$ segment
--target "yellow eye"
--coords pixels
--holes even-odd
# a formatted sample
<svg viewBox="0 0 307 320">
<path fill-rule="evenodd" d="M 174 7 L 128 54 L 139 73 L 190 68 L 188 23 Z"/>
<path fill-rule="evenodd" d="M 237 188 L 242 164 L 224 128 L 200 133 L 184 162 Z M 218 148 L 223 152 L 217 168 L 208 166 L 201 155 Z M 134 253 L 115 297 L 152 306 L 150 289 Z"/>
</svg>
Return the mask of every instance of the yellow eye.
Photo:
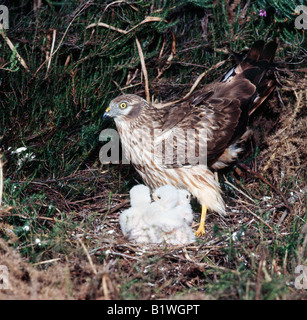
<svg viewBox="0 0 307 320">
<path fill-rule="evenodd" d="M 120 105 L 121 110 L 122 109 L 125 109 L 127 106 L 128 105 L 124 102 L 123 101 Z"/>
</svg>

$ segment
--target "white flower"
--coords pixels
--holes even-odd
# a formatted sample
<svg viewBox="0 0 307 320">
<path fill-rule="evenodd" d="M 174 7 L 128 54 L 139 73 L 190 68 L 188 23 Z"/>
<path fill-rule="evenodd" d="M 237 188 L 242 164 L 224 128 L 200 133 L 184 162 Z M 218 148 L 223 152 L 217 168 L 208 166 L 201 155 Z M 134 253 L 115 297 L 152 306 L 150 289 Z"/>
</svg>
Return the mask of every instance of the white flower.
<svg viewBox="0 0 307 320">
<path fill-rule="evenodd" d="M 17 164 L 19 168 L 19 170 L 23 163 L 23 162 L 28 161 L 33 161 L 35 158 L 35 154 L 32 152 L 24 153 L 22 153 L 28 149 L 25 147 L 20 147 L 10 153 L 15 154 L 17 154 L 18 160 Z"/>
<path fill-rule="evenodd" d="M 264 201 L 268 201 L 271 200 L 271 197 L 267 196 L 266 196 L 262 197 L 263 202 Z"/>
<path fill-rule="evenodd" d="M 39 247 L 41 244 L 41 242 L 39 238 L 36 238 L 35 241 L 35 245 L 36 243 Z"/>
<path fill-rule="evenodd" d="M 240 232 L 241 231 L 237 231 L 233 233 L 232 236 L 232 240 L 235 242 L 239 241 L 239 238 L 245 235 L 245 232 L 244 231 Z"/>
<path fill-rule="evenodd" d="M 15 152 L 12 153 L 20 153 L 27 150 L 27 148 L 25 147 L 19 147 L 21 148 L 17 148 Z"/>
<path fill-rule="evenodd" d="M 23 230 L 27 231 L 26 232 L 30 230 L 30 227 L 27 225 L 23 227 Z"/>
</svg>

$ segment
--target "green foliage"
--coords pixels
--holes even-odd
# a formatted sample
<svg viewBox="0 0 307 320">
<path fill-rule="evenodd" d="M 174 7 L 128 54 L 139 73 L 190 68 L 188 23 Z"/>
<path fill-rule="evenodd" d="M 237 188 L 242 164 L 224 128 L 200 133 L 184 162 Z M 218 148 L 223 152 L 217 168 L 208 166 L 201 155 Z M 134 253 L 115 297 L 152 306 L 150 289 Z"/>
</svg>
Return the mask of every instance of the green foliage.
<svg viewBox="0 0 307 320">
<path fill-rule="evenodd" d="M 7 64 L 5 67 L 1 67 L 2 70 L 9 72 L 17 72 L 19 69 L 18 61 L 17 56 L 17 51 L 15 47 L 11 55 Z M 0 42 L 0 51 L 2 46 Z M 0 77 L 0 81 L 2 80 Z M 17 45 L 16 47 L 18 47 Z"/>
<path fill-rule="evenodd" d="M 208 9 L 213 7 L 212 1 L 208 0 L 188 0 L 187 2 L 195 5 L 202 8 Z"/>
<path fill-rule="evenodd" d="M 244 52 L 257 39 L 277 39 L 279 43 L 278 57 L 284 61 L 300 62 L 305 39 L 304 31 L 294 28 L 294 8 L 302 2 L 266 0 L 252 1 L 244 8 L 239 1 L 234 8 L 225 0 L 217 1 L 199 0 L 179 1 L 141 0 L 132 2 L 120 1 L 94 1 L 87 7 L 87 1 L 77 1 L 45 0 L 41 9 L 33 12 L 32 1 L 5 1 L 10 11 L 10 29 L 5 32 L 16 48 L 11 50 L 4 39 L 0 38 L 0 146 L 4 154 L 5 168 L 4 203 L 13 207 L 9 216 L 0 220 L 12 226 L 13 237 L 0 229 L 0 233 L 32 263 L 74 254 L 82 255 L 77 249 L 75 233 L 91 234 L 96 214 L 75 214 L 74 210 L 67 210 L 67 201 L 72 207 L 90 196 L 99 196 L 97 185 L 106 194 L 103 204 L 108 208 L 100 217 L 103 221 L 109 212 L 114 198 L 120 191 L 126 193 L 136 180 L 129 168 L 116 167 L 115 174 L 111 174 L 108 166 L 99 164 L 99 134 L 102 129 L 114 126 L 111 122 L 102 122 L 102 116 L 111 99 L 122 93 L 135 93 L 144 97 L 144 84 L 135 38 L 139 38 L 145 57 L 152 97 L 162 101 L 174 100 L 188 91 L 199 75 L 224 59 L 226 63 L 208 73 L 200 85 L 211 81 L 233 66 L 229 51 Z M 258 287 L 260 299 L 280 299 L 289 291 L 285 283 L 290 279 L 284 274 L 277 276 L 272 262 L 289 260 L 288 271 L 293 272 L 298 249 L 302 242 L 299 233 L 306 216 L 301 215 L 285 238 L 276 233 L 269 233 L 267 226 L 260 221 L 253 222 L 253 234 L 246 236 L 251 225 L 234 226 L 235 231 L 217 224 L 212 229 L 217 242 L 214 264 L 205 254 L 202 260 L 210 266 L 195 277 L 204 281 L 196 289 L 187 284 L 183 290 L 203 291 L 217 298 L 254 299 Z M 133 276 L 120 270 L 121 284 L 120 298 L 125 299 L 151 297 L 153 291 L 157 297 L 165 298 L 159 287 L 150 289 L 147 283 L 155 283 L 159 274 L 163 279 L 168 276 L 163 270 L 165 263 L 172 266 L 173 261 L 165 251 L 161 256 L 149 255 L 147 260 L 136 259 Z M 269 263 L 270 276 L 258 284 L 257 275 L 262 248 L 265 252 L 263 259 Z M 91 179 L 72 180 L 74 175 L 90 168 Z M 26 62 L 31 72 L 26 72 L 17 58 L 17 51 Z M 171 287 L 178 284 L 177 276 L 172 276 L 164 286 Z M 260 151 L 257 147 L 246 161 L 256 160 Z M 269 211 L 255 210 L 256 214 L 269 220 Z M 225 183 L 225 190 L 235 198 L 237 191 Z M 268 193 L 269 186 L 259 183 L 259 192 Z M 162 20 L 142 23 L 147 16 L 160 18 Z M 87 27 L 100 21 L 113 28 L 99 26 Z M 98 166 L 105 175 L 99 186 Z M 56 30 L 55 45 L 52 52 L 53 29 Z M 171 55 L 173 41 L 176 45 L 176 55 Z M 99 259 L 105 262 L 107 254 L 102 252 Z M 234 184 L 234 178 L 228 173 L 226 178 Z M 50 65 L 45 58 L 53 53 Z M 197 242 L 202 251 L 206 243 Z M 27 149 L 21 152 L 15 152 L 20 146 Z M 260 15 L 260 10 L 265 10 L 266 16 Z M 117 32 L 114 28 L 130 32 Z M 148 266 L 155 268 L 152 272 Z"/>
<path fill-rule="evenodd" d="M 278 31 L 280 38 L 286 43 L 292 44 L 293 46 L 300 47 L 303 42 L 305 42 L 304 33 L 299 30 L 295 28 L 294 21 L 298 14 L 295 10 L 296 7 L 304 4 L 302 0 L 296 1 L 280 0 L 282 1 L 270 0 L 260 0 L 253 4 L 254 10 L 260 14 L 260 10 L 264 10 L 267 16 L 262 17 L 265 23 L 266 24 L 270 23 L 273 28 Z"/>
<path fill-rule="evenodd" d="M 295 14 L 295 9 L 297 5 L 303 4 L 303 0 L 297 1 L 289 1 L 283 0 L 279 1 L 273 0 L 261 0 L 256 2 L 258 3 L 253 5 L 255 6 L 255 7 L 266 10 L 270 8 L 273 8 L 274 10 L 273 14 L 274 18 L 275 19 L 279 22 L 283 22 L 285 18 L 292 19 L 293 19 L 293 15 Z"/>
<path fill-rule="evenodd" d="M 16 52 L 12 52 L 5 43 L 1 44 L 1 58 L 8 61 L 9 69 L 15 73 L 1 70 L 3 96 L 0 119 L 0 136 L 4 136 L 2 144 L 5 150 L 11 147 L 16 148 L 23 145 L 36 155 L 36 161 L 29 165 L 28 169 L 37 175 L 46 177 L 67 175 L 82 167 L 95 151 L 98 156 L 99 140 L 99 132 L 106 124 L 101 122 L 101 117 L 109 101 L 121 92 L 119 88 L 126 87 L 127 77 L 141 67 L 134 37 L 139 38 L 144 52 L 150 81 L 157 77 L 157 66 L 162 69 L 170 53 L 173 32 L 175 37 L 177 54 L 162 76 L 170 82 L 163 92 L 159 86 L 159 82 L 151 82 L 151 90 L 158 99 L 170 99 L 181 91 L 180 83 L 186 91 L 195 78 L 203 70 L 196 66 L 210 67 L 225 58 L 225 54 L 220 49 L 225 47 L 239 52 L 259 37 L 257 29 L 262 27 L 262 34 L 266 37 L 276 36 L 274 21 L 259 17 L 259 9 L 271 6 L 280 15 L 288 17 L 287 10 L 293 10 L 293 5 L 272 1 L 262 1 L 249 7 L 246 13 L 247 19 L 240 21 L 240 5 L 235 10 L 234 21 L 230 21 L 229 9 L 225 2 L 195 1 L 164 1 L 159 8 L 160 2 L 139 1 L 133 6 L 125 4 L 113 5 L 109 2 L 86 7 L 82 1 L 64 2 L 48 1 L 46 6 L 35 15 L 29 14 L 27 5 L 18 11 L 8 32 L 9 37 L 15 38 L 15 47 L 29 66 L 31 72 L 27 74 L 16 60 Z M 299 32 L 283 28 L 282 36 L 285 42 L 293 42 L 294 47 L 302 36 Z M 89 25 L 101 21 L 111 26 L 125 30 L 138 26 L 126 35 L 107 28 L 101 27 L 85 28 Z M 57 32 L 53 56 L 48 70 L 45 62 L 46 54 L 50 54 L 53 35 L 49 28 L 55 28 Z M 17 160 L 6 153 L 11 165 L 6 169 L 11 177 L 17 177 L 20 171 L 16 170 Z M 142 87 L 136 85 L 140 80 L 140 72 L 131 84 L 137 86 L 127 87 L 123 92 L 132 93 L 137 89 L 140 95 L 144 92 Z M 159 16 L 161 21 L 140 24 L 148 16 Z M 201 28 L 200 21 L 207 17 L 208 23 L 206 29 Z M 214 71 L 205 81 L 210 81 L 217 75 Z M 21 29 L 24 41 L 18 41 Z M 162 56 L 159 58 L 163 42 L 165 46 Z M 226 64 L 218 72 L 225 70 L 231 64 Z M 184 63 L 189 63 L 193 67 L 187 67 Z"/>
</svg>

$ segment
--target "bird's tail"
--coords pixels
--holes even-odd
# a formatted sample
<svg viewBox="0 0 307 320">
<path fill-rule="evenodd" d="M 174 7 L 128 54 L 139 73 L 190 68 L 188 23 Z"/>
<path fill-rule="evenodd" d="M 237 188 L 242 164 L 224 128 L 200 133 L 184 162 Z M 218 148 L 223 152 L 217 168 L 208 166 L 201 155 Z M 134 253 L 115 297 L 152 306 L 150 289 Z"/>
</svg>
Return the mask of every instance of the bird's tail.
<svg viewBox="0 0 307 320">
<path fill-rule="evenodd" d="M 235 69 L 235 73 L 243 73 L 244 77 L 247 79 L 257 87 L 257 90 L 254 97 L 252 98 L 253 102 L 249 110 L 249 115 L 253 113 L 270 94 L 274 89 L 276 85 L 275 79 L 269 79 L 266 77 L 264 77 L 266 73 L 269 69 L 274 58 L 277 47 L 277 42 L 271 41 L 266 44 L 263 40 L 260 40 L 255 42 L 246 56 L 242 61 Z"/>
<path fill-rule="evenodd" d="M 221 82 L 228 82 L 234 77 L 239 75 L 248 80 L 255 85 L 257 89 L 255 93 L 251 98 L 248 104 L 249 108 L 248 112 L 249 114 L 253 113 L 257 108 L 269 95 L 274 89 L 276 85 L 275 79 L 268 79 L 268 77 L 264 77 L 267 72 L 270 68 L 272 62 L 274 58 L 277 47 L 277 43 L 273 41 L 268 42 L 267 44 L 262 40 L 258 40 L 253 44 L 251 48 L 247 54 L 243 59 L 236 54 L 234 54 L 237 61 L 238 65 L 234 67 L 222 78 Z"/>
<path fill-rule="evenodd" d="M 231 139 L 230 143 L 235 141 L 245 132 L 248 122 L 249 117 L 262 103 L 270 94 L 274 89 L 276 85 L 276 79 L 270 79 L 266 74 L 269 69 L 274 58 L 277 47 L 277 43 L 273 41 L 269 42 L 266 45 L 263 39 L 255 42 L 246 56 L 239 60 L 237 55 L 236 58 L 238 64 L 231 69 L 220 81 L 231 84 L 234 86 L 240 86 L 242 82 L 248 80 L 251 86 L 247 86 L 246 92 L 242 92 L 240 97 L 242 98 L 241 111 L 239 122 Z M 249 95 L 248 89 L 254 92 L 252 95 Z"/>
<path fill-rule="evenodd" d="M 276 42 L 272 41 L 266 44 L 263 40 L 257 40 L 253 45 L 247 55 L 240 64 L 236 67 L 235 71 L 239 73 L 243 72 L 244 76 L 251 81 L 254 85 L 259 85 L 264 75 L 269 68 L 272 62 L 276 52 L 277 46 Z"/>
</svg>

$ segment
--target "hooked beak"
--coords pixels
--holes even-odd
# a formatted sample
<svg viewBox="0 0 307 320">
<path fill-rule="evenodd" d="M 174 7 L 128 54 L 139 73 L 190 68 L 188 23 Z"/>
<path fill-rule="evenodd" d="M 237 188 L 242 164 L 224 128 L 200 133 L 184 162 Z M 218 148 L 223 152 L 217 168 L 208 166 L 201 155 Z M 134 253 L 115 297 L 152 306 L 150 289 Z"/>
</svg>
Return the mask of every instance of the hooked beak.
<svg viewBox="0 0 307 320">
<path fill-rule="evenodd" d="M 110 117 L 109 113 L 110 109 L 110 105 L 105 111 L 102 118 L 103 122 L 105 119 L 105 118 Z"/>
</svg>

